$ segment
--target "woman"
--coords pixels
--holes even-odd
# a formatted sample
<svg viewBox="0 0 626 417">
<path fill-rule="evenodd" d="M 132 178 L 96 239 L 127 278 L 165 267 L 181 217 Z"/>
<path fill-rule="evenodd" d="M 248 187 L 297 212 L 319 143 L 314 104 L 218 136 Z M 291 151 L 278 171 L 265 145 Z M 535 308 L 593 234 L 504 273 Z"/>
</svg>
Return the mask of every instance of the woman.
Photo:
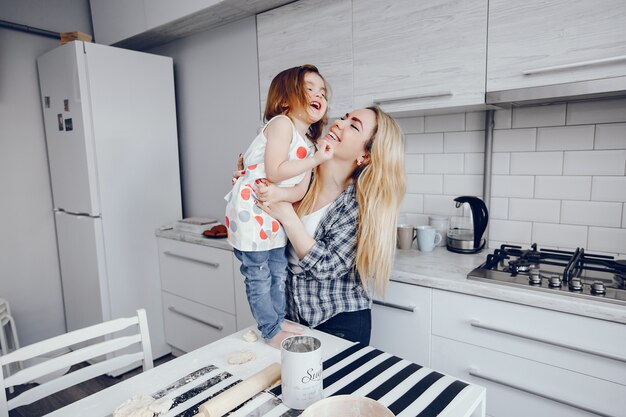
<svg viewBox="0 0 626 417">
<path fill-rule="evenodd" d="M 376 106 L 353 111 L 331 125 L 325 139 L 334 147 L 334 157 L 317 167 L 309 191 L 301 202 L 294 205 L 279 200 L 276 188 L 270 185 L 259 184 L 257 188 L 258 206 L 282 223 L 290 242 L 289 271 L 286 285 L 287 315 L 291 320 L 346 339 L 369 344 L 371 329 L 371 295 L 374 290 L 381 294 L 388 283 L 395 246 L 397 213 L 405 191 L 404 160 L 404 140 L 400 129 L 393 119 Z"/>
</svg>

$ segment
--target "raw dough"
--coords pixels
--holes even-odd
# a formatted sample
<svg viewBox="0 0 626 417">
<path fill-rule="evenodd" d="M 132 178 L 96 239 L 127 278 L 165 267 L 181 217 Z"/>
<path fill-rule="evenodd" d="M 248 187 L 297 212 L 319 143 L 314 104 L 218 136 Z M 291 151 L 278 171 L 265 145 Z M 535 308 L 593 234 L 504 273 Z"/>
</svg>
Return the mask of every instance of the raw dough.
<svg viewBox="0 0 626 417">
<path fill-rule="evenodd" d="M 245 352 L 233 352 L 229 355 L 228 359 L 228 363 L 231 364 L 242 364 L 253 360 L 254 359 L 254 355 L 251 351 L 247 351 Z"/>
<path fill-rule="evenodd" d="M 250 342 L 255 342 L 258 340 L 258 336 L 253 330 L 249 330 L 242 335 L 242 336 L 245 341 Z"/>
<path fill-rule="evenodd" d="M 156 414 L 161 414 L 167 412 L 173 403 L 172 399 L 166 399 L 164 398 L 157 400 L 148 395 L 138 395 L 132 397 L 119 406 L 114 412 L 113 417 L 152 417 Z"/>
</svg>

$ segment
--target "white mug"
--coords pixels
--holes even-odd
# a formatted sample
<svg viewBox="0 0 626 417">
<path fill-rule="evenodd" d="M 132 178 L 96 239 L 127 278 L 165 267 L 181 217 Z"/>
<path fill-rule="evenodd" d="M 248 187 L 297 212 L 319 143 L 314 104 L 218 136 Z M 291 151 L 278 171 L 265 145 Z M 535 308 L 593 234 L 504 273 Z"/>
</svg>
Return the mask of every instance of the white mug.
<svg viewBox="0 0 626 417">
<path fill-rule="evenodd" d="M 442 239 L 442 235 L 432 226 L 417 226 L 417 233 L 418 249 L 423 252 L 431 252 L 434 248 L 434 247 L 440 243 Z"/>
<path fill-rule="evenodd" d="M 322 361 L 321 341 L 313 336 L 305 335 L 287 337 L 281 344 L 281 369 L 282 401 L 288 407 L 293 409 L 302 410 L 323 398 Z"/>
</svg>

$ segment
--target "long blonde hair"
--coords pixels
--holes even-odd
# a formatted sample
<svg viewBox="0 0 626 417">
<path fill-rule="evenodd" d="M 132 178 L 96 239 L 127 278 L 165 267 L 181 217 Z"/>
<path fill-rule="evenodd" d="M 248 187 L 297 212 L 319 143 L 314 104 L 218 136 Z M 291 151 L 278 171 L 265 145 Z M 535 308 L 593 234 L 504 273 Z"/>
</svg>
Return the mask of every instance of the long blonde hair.
<svg viewBox="0 0 626 417">
<path fill-rule="evenodd" d="M 353 175 L 357 192 L 357 201 L 359 209 L 357 240 L 356 268 L 366 289 L 373 288 L 377 294 L 382 295 L 388 283 L 396 245 L 396 225 L 399 208 L 405 193 L 404 137 L 400 128 L 394 120 L 377 106 L 367 108 L 375 112 L 377 121 L 372 137 L 365 145 L 365 149 L 370 155 L 370 162 L 356 169 Z M 301 202 L 297 211 L 300 216 L 308 214 L 315 205 L 320 186 L 316 169 L 309 191 Z"/>
</svg>

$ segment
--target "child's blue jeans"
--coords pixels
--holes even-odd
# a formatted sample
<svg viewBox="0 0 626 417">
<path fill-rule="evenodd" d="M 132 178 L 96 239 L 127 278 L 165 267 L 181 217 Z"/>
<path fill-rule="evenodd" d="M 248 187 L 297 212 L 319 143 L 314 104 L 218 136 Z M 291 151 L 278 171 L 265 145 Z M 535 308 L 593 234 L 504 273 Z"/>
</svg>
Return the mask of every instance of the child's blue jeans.
<svg viewBox="0 0 626 417">
<path fill-rule="evenodd" d="M 264 339 L 271 339 L 280 331 L 280 327 L 285 317 L 285 282 L 287 275 L 287 262 L 286 247 L 264 251 L 254 252 L 234 250 L 235 255 L 242 263 L 240 269 L 245 278 L 246 293 L 252 314 Z"/>
</svg>

